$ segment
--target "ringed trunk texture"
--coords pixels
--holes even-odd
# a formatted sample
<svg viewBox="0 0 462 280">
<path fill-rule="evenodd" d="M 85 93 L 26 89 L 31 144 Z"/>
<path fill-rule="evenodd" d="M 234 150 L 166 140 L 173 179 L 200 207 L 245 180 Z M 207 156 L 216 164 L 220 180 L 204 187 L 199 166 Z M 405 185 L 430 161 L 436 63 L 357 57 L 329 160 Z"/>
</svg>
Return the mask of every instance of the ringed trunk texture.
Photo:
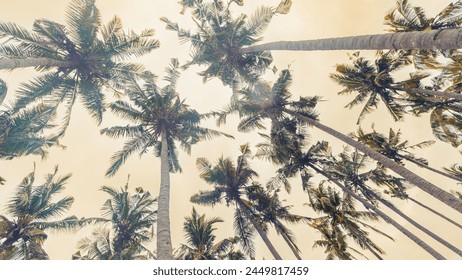
<svg viewBox="0 0 462 280">
<path fill-rule="evenodd" d="M 49 58 L 28 58 L 26 59 L 0 59 L 0 69 L 9 69 L 24 68 L 31 67 L 46 66 L 65 67 L 69 67 L 76 66 L 76 62 L 72 61 L 65 61 L 57 60 Z"/>
<path fill-rule="evenodd" d="M 370 148 L 339 132 L 312 119 L 302 115 L 294 111 L 288 109 L 284 109 L 285 112 L 296 117 L 317 128 L 346 143 L 365 154 L 371 158 L 379 162 L 387 168 L 401 176 L 410 183 L 421 189 L 442 202 L 461 213 L 462 213 L 462 201 L 449 193 L 441 189 L 435 185 L 415 174 L 396 162 Z"/>
<path fill-rule="evenodd" d="M 452 29 L 434 30 L 422 31 L 404 32 L 383 34 L 355 36 L 334 38 L 312 40 L 296 41 L 280 41 L 241 48 L 240 53 L 245 54 L 245 53 L 278 50 L 305 51 L 332 50 L 370 50 L 401 49 L 405 50 L 416 49 L 428 50 L 441 49 L 458 49 L 462 48 L 462 28 L 456 28 Z"/>
<path fill-rule="evenodd" d="M 263 230 L 250 215 L 247 208 L 242 202 L 238 202 L 239 208 L 241 208 L 241 209 L 245 215 L 251 222 L 254 227 L 260 236 L 271 253 L 276 260 L 282 260 L 282 258 L 275 248 L 271 241 Z"/>
<path fill-rule="evenodd" d="M 157 260 L 172 260 L 172 248 L 170 226 L 169 209 L 170 187 L 169 166 L 168 153 L 167 132 L 165 128 L 162 128 L 161 135 L 161 180 L 158 201 L 157 226 Z"/>
<path fill-rule="evenodd" d="M 426 251 L 436 259 L 439 260 L 445 260 L 445 258 L 439 253 L 418 237 L 404 227 L 402 226 L 390 217 L 375 206 L 355 193 L 333 178 L 328 174 L 315 166 L 310 164 L 309 166 L 318 173 L 322 175 L 342 189 L 343 191 L 347 193 L 360 202 L 366 207 L 370 209 L 378 215 L 385 221 L 392 225 L 402 233 L 409 238 L 419 246 Z"/>
</svg>

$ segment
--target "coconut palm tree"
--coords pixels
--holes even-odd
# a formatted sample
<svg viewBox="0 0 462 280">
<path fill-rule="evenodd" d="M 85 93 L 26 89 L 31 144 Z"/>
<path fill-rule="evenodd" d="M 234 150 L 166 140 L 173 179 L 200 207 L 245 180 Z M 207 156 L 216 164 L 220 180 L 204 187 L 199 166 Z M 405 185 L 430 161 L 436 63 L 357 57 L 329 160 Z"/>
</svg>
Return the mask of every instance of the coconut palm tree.
<svg viewBox="0 0 462 280">
<path fill-rule="evenodd" d="M 459 13 L 462 11 L 462 1 L 457 1 L 456 3 L 452 3 L 447 6 L 434 17 L 428 17 L 422 7 L 412 5 L 409 0 L 398 0 L 396 3 L 396 8 L 392 9 L 385 17 L 385 24 L 390 26 L 392 32 L 402 32 L 432 30 L 445 29 L 459 27 L 462 23 L 462 18 Z"/>
<path fill-rule="evenodd" d="M 261 221 L 270 225 L 273 226 L 276 231 L 284 240 L 298 260 L 303 259 L 300 255 L 301 251 L 296 243 L 296 239 L 294 234 L 284 223 L 296 224 L 302 222 L 310 222 L 310 218 L 290 213 L 291 206 L 284 206 L 281 202 L 278 194 L 281 189 L 272 189 L 271 184 L 269 190 L 257 185 L 249 189 L 248 198 L 252 203 L 256 211 L 261 217 Z"/>
<path fill-rule="evenodd" d="M 53 173 L 47 175 L 43 184 L 39 185 L 35 185 L 35 170 L 23 179 L 12 198 L 7 205 L 5 214 L 0 216 L 0 259 L 49 259 L 48 255 L 43 248 L 43 244 L 46 240 L 48 236 L 46 232 L 50 230 L 69 230 L 76 229 L 83 223 L 73 215 L 66 218 L 61 217 L 71 206 L 74 200 L 72 197 L 65 197 L 56 201 L 55 196 L 61 192 L 71 175 L 69 174 L 62 177 L 57 177 L 58 168 L 56 167 Z"/>
<path fill-rule="evenodd" d="M 292 143 L 299 143 L 295 146 L 289 142 L 285 146 L 280 143 L 269 143 L 259 144 L 259 150 L 256 155 L 260 158 L 268 159 L 282 166 L 278 171 L 274 181 L 278 184 L 282 184 L 289 190 L 287 178 L 300 174 L 301 182 L 304 192 L 312 188 L 311 179 L 314 176 L 311 171 L 321 175 L 341 188 L 343 192 L 353 197 L 396 228 L 437 259 L 445 258 L 419 238 L 379 209 L 375 198 L 368 194 L 368 198 L 373 200 L 372 202 L 357 194 L 346 185 L 340 181 L 336 180 L 334 176 L 329 173 L 329 169 L 333 165 L 330 148 L 327 142 L 319 142 L 309 148 L 305 148 L 307 143 L 296 136 L 291 139 L 299 139 Z M 372 179 L 378 184 L 387 186 L 391 189 L 403 192 L 404 187 L 399 188 L 402 180 L 391 176 L 385 173 L 378 164 L 378 167 L 366 175 Z M 328 228 L 320 228 L 317 230 L 324 230 L 325 234 L 329 234 Z M 396 208 L 385 200 L 382 204 Z M 292 155 L 281 159 L 280 155 Z M 279 150 L 288 150 L 288 151 L 282 152 Z M 336 238 L 341 238 L 338 234 Z M 374 193 L 370 191 L 367 193 Z"/>
<path fill-rule="evenodd" d="M 155 155 L 161 158 L 161 178 L 158 205 L 157 236 L 157 259 L 172 259 L 172 251 L 169 212 L 170 190 L 170 172 L 182 171 L 177 156 L 176 142 L 179 142 L 182 149 L 190 153 L 192 145 L 202 140 L 210 139 L 219 135 L 231 136 L 214 130 L 201 127 L 200 124 L 205 116 L 192 109 L 181 99 L 176 91 L 176 84 L 180 74 L 178 70 L 179 64 L 176 59 L 172 59 L 171 65 L 167 69 L 167 74 L 165 78 L 168 84 L 160 90 L 153 82 L 147 81 L 142 86 L 135 80 L 125 86 L 133 104 L 123 101 L 117 101 L 109 106 L 113 113 L 135 123 L 132 125 L 118 126 L 102 129 L 101 133 L 114 138 L 129 138 L 122 150 L 114 154 L 111 160 L 111 165 L 105 175 L 112 177 L 131 154 L 135 153 L 144 154 L 148 149 L 153 148 Z"/>
<path fill-rule="evenodd" d="M 156 212 L 154 208 L 156 201 L 149 193 L 144 191 L 141 187 L 136 188 L 136 193 L 132 195 L 128 192 L 128 183 L 120 190 L 112 187 L 104 186 L 100 189 L 107 193 L 110 197 L 104 204 L 102 208 L 103 218 L 88 218 L 100 227 L 94 230 L 91 237 L 87 237 L 79 241 L 79 251 L 73 255 L 73 259 L 110 260 L 155 259 L 154 254 L 145 246 L 152 238 L 153 227 L 156 221 Z M 108 224 L 111 225 L 111 230 L 104 226 Z"/>
<path fill-rule="evenodd" d="M 232 254 L 240 252 L 239 251 L 235 252 L 232 246 L 238 242 L 238 238 L 226 238 L 218 242 L 215 242 L 216 236 L 213 234 L 216 229 L 213 225 L 224 221 L 220 218 L 216 217 L 209 219 L 205 219 L 205 214 L 199 215 L 194 207 L 190 217 L 186 217 L 184 222 L 183 229 L 187 243 L 180 245 L 175 254 L 175 259 L 194 260 L 206 260 L 229 259 Z"/>
<path fill-rule="evenodd" d="M 291 100 L 291 94 L 288 88 L 291 83 L 292 78 L 289 70 L 282 70 L 278 79 L 272 86 L 261 83 L 249 86 L 244 89 L 239 91 L 240 95 L 239 99 L 233 100 L 229 106 L 218 112 L 212 113 L 218 117 L 217 122 L 221 124 L 226 122 L 226 117 L 232 113 L 237 113 L 241 116 L 241 121 L 238 126 L 238 130 L 243 131 L 249 131 L 253 129 L 264 127 L 263 122 L 264 119 L 276 120 L 283 120 L 289 117 L 294 118 L 300 123 L 313 126 L 342 141 L 365 154 L 404 178 L 410 183 L 423 190 L 454 209 L 462 213 L 462 203 L 449 193 L 445 191 L 410 171 L 401 165 L 389 158 L 360 143 L 336 130 L 317 121 L 317 115 L 314 110 L 314 108 L 320 97 L 301 97 L 297 101 Z"/>
<path fill-rule="evenodd" d="M 432 101 L 439 102 L 451 99 L 454 99 L 447 104 L 453 104 L 462 100 L 462 94 L 451 92 L 443 92 L 420 88 L 421 80 L 429 76 L 423 73 L 412 73 L 409 79 L 397 82 L 392 78 L 392 72 L 401 69 L 410 63 L 410 60 L 401 54 L 396 52 L 378 53 L 378 59 L 373 63 L 364 58 L 359 56 L 359 51 L 350 56 L 353 65 L 341 64 L 337 65 L 336 69 L 337 73 L 330 74 L 331 78 L 345 88 L 338 94 L 348 94 L 356 92 L 357 96 L 346 107 L 351 108 L 361 103 L 365 103 L 358 119 L 358 123 L 362 120 L 365 114 L 371 112 L 381 100 L 395 120 L 400 120 L 405 112 L 406 107 L 411 107 L 415 103 Z M 406 97 L 399 93 L 405 91 Z"/>
<path fill-rule="evenodd" d="M 350 195 L 354 198 L 360 202 L 368 209 L 369 209 L 378 215 L 385 221 L 392 225 L 402 233 L 409 238 L 415 243 L 431 255 L 437 259 L 445 259 L 442 255 L 435 250 L 425 242 L 406 228 L 398 223 L 393 219 L 381 210 L 375 205 L 370 202 L 366 199 L 359 195 L 354 192 L 333 177 L 327 172 L 326 172 L 319 166 L 315 164 L 309 164 L 308 166 L 313 169 L 316 173 L 320 174 L 330 181 L 336 185 L 346 193 Z"/>
<path fill-rule="evenodd" d="M 33 154 L 45 157 L 48 152 L 48 148 L 52 146 L 59 146 L 58 135 L 52 133 L 53 126 L 48 121 L 53 118 L 55 113 L 52 107 L 39 104 L 32 108 L 17 111 L 13 109 L 1 111 L 0 114 L 0 159 L 12 159 L 16 157 Z"/>
<path fill-rule="evenodd" d="M 359 192 L 368 199 L 374 202 L 379 202 L 394 212 L 414 226 L 445 246 L 460 256 L 462 256 L 462 251 L 441 237 L 420 224 L 404 213 L 390 202 L 382 197 L 373 189 L 367 181 L 371 181 L 379 185 L 388 185 L 396 183 L 396 181 L 386 180 L 387 176 L 383 174 L 383 170 L 380 166 L 374 170 L 370 171 L 361 171 L 367 167 L 367 157 L 364 155 L 357 152 L 350 153 L 345 151 L 340 153 L 338 159 L 332 157 L 332 162 L 327 166 L 325 170 L 331 173 L 331 177 L 335 178 L 343 183 L 346 187 Z"/>
<path fill-rule="evenodd" d="M 192 15 L 197 27 L 197 32 L 193 33 L 180 27 L 166 18 L 160 19 L 167 24 L 167 29 L 177 32 L 179 39 L 181 43 L 190 42 L 192 47 L 192 60 L 186 65 L 204 65 L 208 68 L 199 73 L 205 82 L 212 78 L 217 77 L 226 85 L 233 86 L 240 81 L 252 82 L 258 80 L 260 75 L 272 62 L 271 54 L 266 51 L 249 54 L 242 54 L 238 51 L 243 47 L 253 44 L 261 40 L 261 35 L 267 27 L 275 14 L 287 13 L 287 8 L 290 8 L 291 1 L 283 0 L 277 8 L 261 7 L 251 16 L 242 15 L 236 18 L 233 17 L 229 8 L 232 2 L 242 5 L 242 1 L 228 1 L 228 4 L 221 0 L 208 1 L 198 0 L 188 1 L 184 0 L 180 2 L 184 8 L 192 8 Z"/>
<path fill-rule="evenodd" d="M 230 158 L 220 158 L 214 167 L 206 158 L 199 158 L 196 163 L 201 173 L 200 177 L 215 188 L 211 191 L 202 191 L 196 194 L 191 197 L 191 202 L 204 205 L 212 206 L 217 203 L 221 203 L 225 202 L 227 206 L 233 205 L 235 210 L 234 217 L 234 226 L 236 234 L 239 238 L 245 253 L 249 254 L 253 260 L 255 252 L 254 244 L 252 239 L 254 230 L 256 230 L 272 254 L 275 259 L 282 259 L 267 235 L 267 225 L 261 221 L 261 216 L 256 210 L 252 202 L 251 197 L 253 190 L 259 185 L 252 179 L 259 175 L 250 167 L 249 160 L 251 153 L 248 145 L 242 145 L 240 148 L 241 153 L 235 165 Z"/>
<path fill-rule="evenodd" d="M 159 42 L 153 38 L 154 31 L 150 29 L 143 31 L 139 34 L 123 31 L 122 21 L 116 16 L 105 25 L 101 25 L 101 15 L 95 4 L 95 0 L 72 0 L 67 11 L 67 26 L 45 19 L 36 20 L 31 32 L 13 23 L 5 22 L 0 22 L 0 39 L 2 39 L 0 47 L 0 69 L 10 70 L 27 67 L 33 67 L 40 71 L 45 73 L 28 83 L 22 84 L 17 92 L 17 99 L 15 103 L 15 108 L 20 109 L 38 100 L 42 100 L 53 106 L 64 105 L 65 109 L 63 132 L 68 125 L 72 106 L 79 94 L 82 103 L 96 121 L 100 124 L 105 106 L 105 97 L 101 88 L 105 87 L 119 91 L 123 90 L 126 79 L 136 76 L 148 77 L 152 75 L 140 65 L 124 61 L 131 57 L 137 57 L 148 53 L 159 46 Z"/>
<path fill-rule="evenodd" d="M 193 16 L 197 22 L 199 32 L 193 35 L 188 31 L 181 29 L 176 24 L 164 19 L 167 24 L 167 28 L 178 32 L 180 40 L 190 41 L 193 46 L 193 56 L 201 54 L 201 64 L 215 65 L 212 72 L 233 73 L 238 73 L 245 77 L 250 74 L 245 68 L 237 69 L 234 62 L 241 58 L 245 58 L 252 53 L 259 54 L 274 50 L 295 50 L 299 51 L 330 50 L 359 50 L 366 49 L 373 50 L 396 49 L 459 49 L 462 45 L 462 40 L 457 39 L 462 31 L 461 29 L 454 29 L 419 31 L 393 34 L 365 35 L 349 37 L 299 41 L 284 41 L 253 45 L 259 40 L 251 40 L 255 38 L 259 38 L 270 21 L 274 12 L 282 11 L 286 13 L 292 1 L 281 1 L 282 9 L 273 9 L 264 13 L 262 8 L 256 11 L 264 16 L 254 18 L 261 18 L 261 23 L 254 21 L 248 21 L 257 23 L 247 25 L 255 28 L 241 29 L 245 23 L 241 20 L 247 16 L 242 16 L 236 20 L 232 18 L 229 7 L 221 1 L 182 1 L 188 7 L 194 7 Z M 246 34 L 248 29 L 252 32 L 250 40 L 239 35 Z M 222 81 L 226 84 L 231 84 L 232 78 L 226 77 Z M 216 60 L 211 58 L 213 53 L 220 53 Z M 203 58 L 204 54 L 210 57 L 210 60 Z M 210 53 L 203 52 L 207 47 Z"/>
<path fill-rule="evenodd" d="M 356 210 L 354 203 L 351 196 L 347 194 L 342 195 L 330 187 L 325 188 L 322 183 L 316 188 L 312 188 L 308 189 L 308 193 L 310 202 L 309 204 L 317 213 L 325 215 L 313 219 L 313 227 L 319 229 L 331 228 L 327 232 L 335 233 L 339 236 L 352 238 L 362 249 L 367 249 L 379 259 L 382 259 L 380 255 L 386 253 L 368 237 L 369 233 L 363 228 L 370 229 L 393 240 L 391 237 L 365 222 L 366 221 L 378 221 L 379 217 L 377 214 L 367 211 L 362 211 Z M 348 249 L 340 244 L 348 243 L 343 239 L 336 247 Z M 341 259 L 345 254 L 336 255 Z"/>
<path fill-rule="evenodd" d="M 424 9 L 421 7 L 412 5 L 409 0 L 398 0 L 395 7 L 385 15 L 385 22 L 383 22 L 391 28 L 387 31 L 394 32 L 406 32 L 415 31 L 438 30 L 459 27 L 462 22 L 460 15 L 461 7 L 461 2 L 452 3 L 447 6 L 440 12 L 436 16 L 432 17 L 427 16 Z M 400 52 L 413 58 L 414 64 L 417 69 L 423 69 L 427 68 L 432 69 L 437 69 L 442 67 L 442 65 L 437 58 L 441 53 L 445 56 L 454 51 L 432 49 L 434 50 L 401 50 Z"/>
<path fill-rule="evenodd" d="M 407 141 L 400 142 L 401 133 L 398 129 L 397 133 L 390 127 L 388 137 L 375 131 L 370 133 L 366 133 L 360 128 L 355 134 L 351 134 L 352 137 L 384 155 L 392 159 L 398 163 L 403 165 L 403 161 L 408 161 L 420 167 L 431 171 L 435 173 L 457 181 L 462 182 L 462 179 L 458 177 L 431 167 L 426 159 L 417 157 L 411 152 L 408 150 L 416 148 L 423 148 L 433 144 L 435 141 L 426 141 L 413 145 L 409 145 Z"/>
</svg>

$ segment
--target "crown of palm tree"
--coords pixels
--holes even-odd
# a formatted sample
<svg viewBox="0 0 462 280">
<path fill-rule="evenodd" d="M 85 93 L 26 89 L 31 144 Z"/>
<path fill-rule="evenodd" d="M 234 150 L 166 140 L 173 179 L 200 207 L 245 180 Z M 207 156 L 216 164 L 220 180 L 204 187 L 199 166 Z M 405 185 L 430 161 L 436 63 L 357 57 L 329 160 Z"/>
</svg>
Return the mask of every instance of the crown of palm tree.
<svg viewBox="0 0 462 280">
<path fill-rule="evenodd" d="M 260 7 L 251 18 L 243 14 L 234 19 L 230 10 L 230 3 L 236 3 L 241 6 L 243 1 L 229 1 L 227 5 L 221 0 L 206 1 L 196 0 L 192 1 L 181 1 L 183 8 L 193 8 L 192 15 L 197 27 L 197 33 L 191 33 L 165 18 L 161 18 L 167 25 L 167 29 L 177 32 L 180 42 L 190 42 L 192 46 L 192 60 L 186 65 L 205 65 L 207 69 L 199 73 L 205 81 L 217 76 L 225 85 L 233 86 L 239 81 L 255 82 L 261 73 L 267 69 L 272 62 L 272 56 L 268 51 L 243 54 L 239 52 L 241 48 L 255 43 L 261 40 L 261 36 L 269 24 L 274 14 L 285 14 L 290 7 L 291 1 L 282 1 L 278 8 Z"/>
<path fill-rule="evenodd" d="M 6 214 L 0 216 L 0 259 L 48 259 L 47 253 L 43 250 L 42 246 L 47 238 L 46 230 L 70 230 L 79 228 L 82 224 L 74 215 L 63 219 L 58 217 L 62 216 L 71 206 L 74 200 L 72 197 L 66 197 L 57 201 L 53 201 L 56 195 L 64 189 L 64 186 L 71 175 L 69 174 L 60 178 L 55 178 L 59 169 L 56 167 L 54 173 L 48 174 L 45 179 L 45 183 L 41 185 L 34 185 L 35 181 L 35 170 L 26 177 L 22 181 L 13 197 L 9 202 L 6 208 Z M 14 217 L 11 220 L 8 216 Z"/>
<path fill-rule="evenodd" d="M 53 126 L 49 124 L 49 120 L 56 114 L 53 108 L 45 105 L 39 105 L 29 109 L 17 111 L 13 109 L 0 112 L 0 159 L 11 159 L 20 156 L 32 154 L 40 155 L 44 157 L 47 155 L 49 146 L 59 146 L 58 136 L 51 133 Z"/>
<path fill-rule="evenodd" d="M 103 218 L 90 218 L 85 220 L 93 221 L 98 225 L 103 226 L 94 230 L 91 237 L 87 237 L 79 241 L 79 251 L 73 255 L 73 259 L 123 260 L 142 259 L 155 259 L 153 253 L 144 246 L 152 239 L 152 228 L 156 221 L 157 212 L 154 209 L 157 200 L 152 197 L 149 192 L 144 192 L 143 188 L 137 188 L 136 194 L 130 195 L 128 191 L 128 183 L 120 190 L 108 186 L 104 186 L 100 189 L 110 195 L 110 198 L 103 204 L 102 211 Z M 111 224 L 111 230 L 105 227 L 106 224 Z"/>
<path fill-rule="evenodd" d="M 326 215 L 314 219 L 311 225 L 320 231 L 325 240 L 332 240 L 332 235 L 336 235 L 339 243 L 336 247 L 345 249 L 340 251 L 342 254 L 335 250 L 329 253 L 328 258 L 335 256 L 340 259 L 348 256 L 347 260 L 353 256 L 344 252 L 349 249 L 363 256 L 363 254 L 347 245 L 347 238 L 351 238 L 363 249 L 368 249 L 378 257 L 377 253 L 384 254 L 383 250 L 369 238 L 369 234 L 364 228 L 369 229 L 393 240 L 391 237 L 365 222 L 370 221 L 378 221 L 378 215 L 368 211 L 360 211 L 356 210 L 352 197 L 347 194 L 342 195 L 330 187 L 325 188 L 322 184 L 315 188 L 309 188 L 308 193 L 311 207 L 318 213 Z M 314 243 L 321 246 L 322 242 Z"/>
<path fill-rule="evenodd" d="M 31 32 L 13 23 L 0 22 L 0 39 L 4 39 L 8 43 L 2 44 L 0 51 L 3 62 L 14 61 L 12 65 L 2 65 L 1 69 L 11 69 L 22 67 L 34 66 L 37 70 L 48 72 L 28 83 L 23 83 L 17 92 L 15 108 L 20 109 L 34 103 L 38 100 L 43 100 L 54 107 L 63 104 L 66 109 L 63 133 L 69 122 L 71 108 L 78 94 L 85 106 L 96 121 L 100 124 L 105 106 L 105 97 L 102 90 L 103 86 L 119 91 L 123 90 L 125 81 L 131 77 L 148 77 L 152 75 L 140 65 L 124 62 L 128 58 L 147 54 L 159 46 L 159 42 L 152 38 L 154 31 L 150 29 L 142 31 L 139 35 L 133 32 L 125 33 L 123 29 L 121 20 L 116 16 L 106 25 L 101 25 L 100 12 L 96 7 L 94 0 L 72 0 L 68 8 L 66 26 L 49 20 L 41 19 L 35 21 Z"/>
<path fill-rule="evenodd" d="M 191 146 L 202 140 L 209 139 L 220 135 L 231 136 L 214 130 L 201 127 L 200 123 L 206 116 L 192 109 L 181 99 L 176 91 L 176 82 L 180 75 L 178 70 L 179 64 L 177 60 L 173 59 L 171 64 L 167 69 L 167 75 L 165 79 L 169 84 L 160 90 L 153 82 L 147 82 L 142 86 L 134 80 L 125 86 L 134 105 L 124 101 L 117 101 L 109 105 L 111 111 L 121 117 L 134 122 L 136 125 L 118 126 L 104 129 L 100 132 L 114 138 L 125 137 L 129 138 L 122 150 L 113 156 L 111 166 L 106 174 L 112 176 L 132 153 L 138 152 L 141 156 L 151 147 L 155 148 L 156 155 L 160 157 L 161 145 L 160 137 L 163 129 L 167 130 L 170 167 L 170 171 L 182 171 L 177 159 L 176 141 L 180 142 L 180 147 L 189 153 L 191 150 Z"/>
<path fill-rule="evenodd" d="M 216 243 L 215 242 L 216 236 L 212 233 L 215 231 L 214 224 L 223 222 L 222 218 L 214 217 L 206 220 L 205 215 L 199 215 L 194 207 L 191 216 L 185 218 L 186 220 L 183 225 L 183 229 L 186 239 L 186 244 L 181 244 L 176 253 L 176 259 L 195 260 L 209 260 L 224 259 L 230 257 L 230 253 L 235 253 L 232 246 L 238 241 L 237 238 L 226 238 Z"/>
</svg>

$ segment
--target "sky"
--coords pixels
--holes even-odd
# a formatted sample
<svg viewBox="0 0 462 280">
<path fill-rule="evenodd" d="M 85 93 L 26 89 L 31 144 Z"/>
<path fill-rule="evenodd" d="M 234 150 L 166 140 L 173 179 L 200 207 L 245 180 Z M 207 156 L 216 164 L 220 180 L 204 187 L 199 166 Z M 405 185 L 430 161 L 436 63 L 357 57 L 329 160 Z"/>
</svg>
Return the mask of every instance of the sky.
<svg viewBox="0 0 462 280">
<path fill-rule="evenodd" d="M 129 185 L 132 191 L 140 186 L 157 196 L 160 180 L 160 159 L 148 154 L 140 158 L 132 156 L 113 178 L 104 177 L 112 155 L 122 148 L 123 140 L 114 140 L 100 134 L 99 130 L 106 127 L 128 123 L 107 113 L 99 128 L 79 103 L 73 109 L 71 123 L 61 144 L 67 146 L 65 150 L 53 148 L 45 161 L 33 155 L 9 161 L 0 161 L 0 173 L 7 181 L 6 186 L 0 186 L 0 208 L 2 210 L 18 183 L 37 165 L 37 179 L 53 171 L 54 165 L 59 165 L 59 174 L 73 173 L 63 195 L 71 195 L 76 199 L 68 214 L 83 217 L 100 216 L 100 209 L 107 197 L 99 188 L 104 185 L 123 188 L 130 173 Z M 395 0 L 342 0 L 320 1 L 294 0 L 290 14 L 275 16 L 264 35 L 264 41 L 315 39 L 342 36 L 384 33 L 383 16 L 394 6 Z M 171 219 L 172 239 L 174 248 L 184 241 L 182 229 L 184 218 L 190 214 L 193 206 L 201 213 L 205 213 L 208 217 L 221 216 L 226 222 L 216 225 L 218 239 L 233 235 L 232 220 L 233 209 L 218 204 L 214 209 L 190 204 L 189 198 L 199 190 L 207 190 L 213 188 L 200 179 L 195 164 L 197 157 L 204 157 L 214 162 L 221 156 L 235 158 L 239 155 L 239 145 L 246 143 L 256 144 L 262 141 L 256 132 L 243 134 L 236 131 L 237 117 L 231 117 L 226 126 L 216 128 L 214 121 L 205 122 L 205 126 L 233 134 L 235 139 L 220 138 L 198 144 L 193 147 L 191 156 L 181 152 L 179 157 L 184 173 L 171 175 Z M 317 108 L 322 122 L 346 134 L 357 130 L 356 120 L 360 109 L 350 110 L 344 107 L 352 97 L 336 95 L 342 89 L 329 79 L 329 74 L 334 72 L 336 64 L 348 62 L 347 51 L 311 52 L 297 52 L 273 51 L 274 63 L 279 70 L 289 67 L 293 72 L 293 83 L 291 90 L 293 97 L 315 95 L 323 96 L 323 100 Z M 121 18 L 125 28 L 138 32 L 147 28 L 154 28 L 161 43 L 160 48 L 137 60 L 161 78 L 171 58 L 178 58 L 181 64 L 189 59 L 189 44 L 179 44 L 176 33 L 165 30 L 165 26 L 159 19 L 164 16 L 186 28 L 194 28 L 188 13 L 181 15 L 177 1 L 144 0 L 97 0 L 96 5 L 100 9 L 103 23 L 108 22 L 115 14 Z M 180 95 L 193 108 L 202 113 L 219 109 L 226 105 L 232 93 L 216 78 L 203 85 L 201 77 L 196 74 L 202 68 L 192 67 L 182 74 L 177 88 Z M 38 1 L 24 0 L 2 1 L 0 21 L 10 21 L 30 29 L 35 19 L 44 18 L 65 24 L 65 11 L 69 1 L 44 0 Z M 377 131 L 387 133 L 390 126 L 401 129 L 404 138 L 413 143 L 434 139 L 427 114 L 419 118 L 409 117 L 396 124 L 380 105 L 378 110 L 368 116 L 360 126 L 369 131 L 373 122 Z M 386 252 L 383 259 L 431 259 L 430 255 L 385 222 L 380 222 L 377 227 L 393 237 L 395 242 L 379 236 L 372 237 Z M 392 200 L 400 209 L 461 249 L 460 229 L 435 217 L 411 202 Z M 91 226 L 76 233 L 50 233 L 44 247 L 52 259 L 70 259 L 76 248 L 78 240 L 90 234 Z M 420 151 L 419 155 L 428 159 L 433 167 L 440 168 L 460 162 L 461 154 L 447 144 L 438 142 L 430 148 Z M 320 249 L 311 249 L 314 240 L 320 236 L 305 224 L 293 227 L 304 259 L 324 259 L 326 254 Z M 298 215 L 317 216 L 305 205 L 307 201 L 298 181 L 294 180 L 292 194 L 280 194 Z M 23 69 L 10 72 L 0 72 L 0 77 L 8 83 L 9 89 L 7 103 L 14 99 L 14 90 L 21 82 L 25 82 L 37 75 L 33 69 Z M 462 223 L 462 216 L 411 185 L 408 193 L 418 200 Z M 405 165 L 410 169 L 447 191 L 459 188 L 454 182 L 433 175 L 417 167 Z M 252 166 L 259 174 L 258 182 L 264 183 L 274 175 L 275 166 L 267 162 L 252 159 Z M 250 14 L 260 5 L 278 6 L 279 0 L 258 1 L 245 0 L 245 6 L 235 8 L 235 16 L 241 13 Z M 335 152 L 340 152 L 345 145 L 325 134 L 314 129 L 309 129 L 311 143 L 322 140 L 330 141 Z M 418 0 L 413 2 L 423 7 L 429 15 L 434 15 L 451 1 Z M 284 259 L 294 259 L 282 238 L 272 231 L 270 236 Z M 457 255 L 421 234 L 412 230 L 449 259 L 458 259 Z M 257 259 L 272 259 L 271 255 L 256 234 Z M 268 73 L 264 77 L 274 81 L 278 76 Z M 392 213 L 388 214 L 404 225 L 409 226 Z M 373 53 L 365 51 L 362 54 L 373 60 Z"/>
</svg>

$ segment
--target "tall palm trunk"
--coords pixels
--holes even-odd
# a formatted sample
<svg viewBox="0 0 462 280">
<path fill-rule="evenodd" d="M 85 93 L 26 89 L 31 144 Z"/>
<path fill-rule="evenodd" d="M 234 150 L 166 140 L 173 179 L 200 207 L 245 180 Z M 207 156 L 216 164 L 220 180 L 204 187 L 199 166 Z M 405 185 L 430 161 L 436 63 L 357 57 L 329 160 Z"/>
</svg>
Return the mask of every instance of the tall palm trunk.
<svg viewBox="0 0 462 280">
<path fill-rule="evenodd" d="M 407 199 L 408 199 L 421 207 L 429 211 L 447 221 L 461 229 L 462 229 L 462 225 L 460 224 L 448 217 L 435 210 L 416 200 L 411 197 L 408 196 Z"/>
<path fill-rule="evenodd" d="M 64 61 L 48 58 L 29 58 L 25 59 L 0 59 L 0 69 L 8 69 L 25 68 L 30 67 L 47 66 L 64 67 L 68 67 L 75 66 L 79 63 L 75 61 Z"/>
<path fill-rule="evenodd" d="M 271 253 L 276 260 L 282 260 L 282 258 L 275 248 L 271 241 L 261 227 L 257 223 L 254 218 L 253 218 L 249 212 L 249 210 L 246 205 L 240 201 L 238 201 L 238 206 L 247 218 L 252 224 L 260 236 Z"/>
<path fill-rule="evenodd" d="M 404 91 L 408 93 L 416 94 L 420 96 L 432 96 L 432 97 L 448 99 L 452 98 L 456 100 L 462 101 L 462 94 L 454 92 L 447 92 L 437 91 L 419 88 L 415 88 L 397 87 L 391 87 L 389 88 L 395 90 L 400 91 Z"/>
<path fill-rule="evenodd" d="M 364 243 L 363 243 L 366 248 L 379 260 L 383 260 L 383 258 L 370 246 L 367 242 L 363 240 Z"/>
<path fill-rule="evenodd" d="M 284 240 L 287 244 L 297 259 L 298 260 L 302 260 L 302 259 L 299 253 L 300 252 L 292 243 L 288 237 L 285 233 L 283 229 L 282 230 L 278 222 L 275 226 L 276 229 L 283 238 Z"/>
<path fill-rule="evenodd" d="M 367 35 L 313 40 L 297 41 L 284 41 L 274 42 L 241 48 L 240 53 L 258 52 L 276 50 L 308 51 L 327 50 L 373 50 L 396 49 L 458 49 L 462 48 L 462 28 L 451 29 L 420 31 L 392 33 L 387 34 Z"/>
<path fill-rule="evenodd" d="M 282 109 L 287 113 L 317 128 L 346 143 L 365 154 L 369 157 L 377 161 L 387 168 L 393 171 L 412 184 L 426 192 L 447 205 L 461 213 L 462 213 L 462 201 L 431 183 L 410 171 L 401 165 L 385 156 L 366 146 L 343 134 L 310 118 L 289 109 Z"/>
<path fill-rule="evenodd" d="M 358 195 L 346 187 L 338 181 L 330 176 L 330 175 L 314 165 L 310 164 L 308 165 L 318 173 L 322 175 L 342 189 L 342 190 L 350 195 L 354 198 L 359 201 L 366 207 L 381 217 L 385 221 L 389 223 L 410 239 L 435 258 L 439 260 L 444 260 L 445 258 L 421 239 L 402 226 L 386 214 L 373 205 L 368 201 Z"/>
<path fill-rule="evenodd" d="M 446 177 L 457 181 L 462 182 L 462 179 L 458 177 L 444 172 L 431 167 L 420 162 L 410 157 L 406 156 L 401 156 L 405 159 L 413 163 L 422 168 L 424 168 L 438 174 Z"/>
<path fill-rule="evenodd" d="M 384 205 L 397 214 L 412 225 L 428 235 L 429 236 L 460 256 L 462 257 L 462 250 L 459 249 L 450 243 L 426 228 L 402 212 L 390 202 L 373 192 L 368 193 L 378 201 Z"/>
<path fill-rule="evenodd" d="M 172 260 L 172 250 L 170 226 L 169 209 L 170 185 L 168 150 L 167 131 L 164 126 L 161 130 L 161 180 L 158 201 L 157 224 L 157 259 L 162 260 Z"/>
</svg>

